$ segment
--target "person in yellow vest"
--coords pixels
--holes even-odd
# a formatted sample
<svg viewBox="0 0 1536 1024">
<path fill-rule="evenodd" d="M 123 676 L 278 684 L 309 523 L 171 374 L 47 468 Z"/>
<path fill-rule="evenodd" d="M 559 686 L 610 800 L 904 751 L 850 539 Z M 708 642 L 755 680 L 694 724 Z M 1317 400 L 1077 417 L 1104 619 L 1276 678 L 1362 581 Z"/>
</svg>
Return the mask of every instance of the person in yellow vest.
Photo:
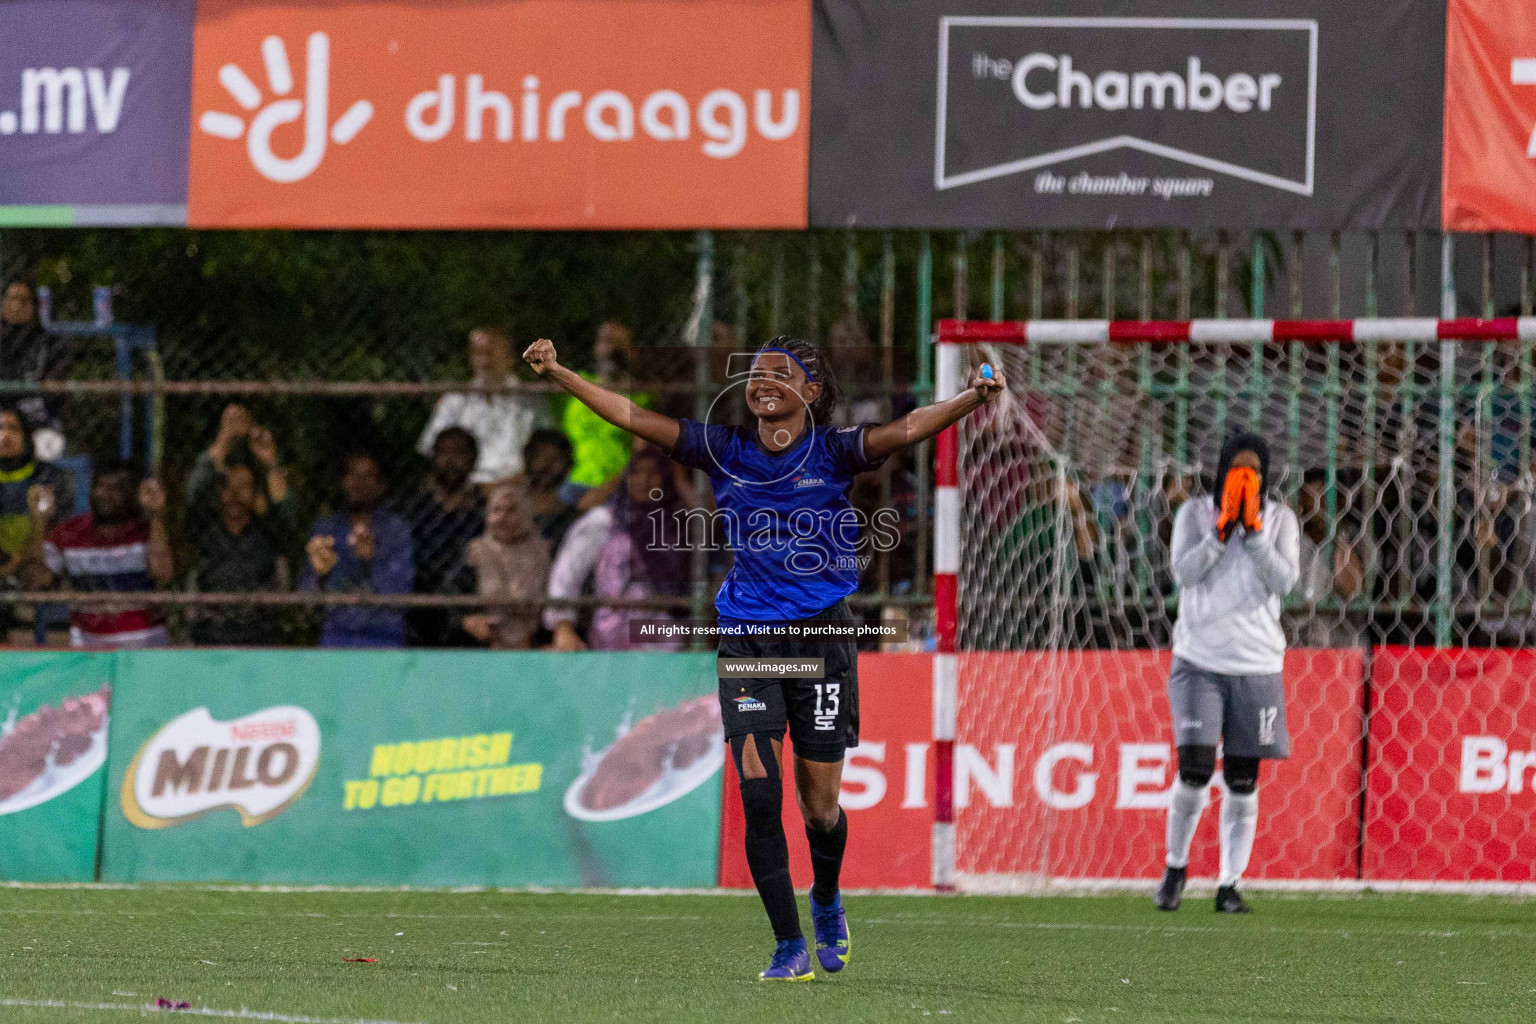
<svg viewBox="0 0 1536 1024">
<path fill-rule="evenodd" d="M 595 488 L 613 479 L 625 469 L 630 457 L 633 442 L 629 433 L 604 421 L 580 402 L 567 398 L 561 416 L 561 428 L 572 444 L 574 463 L 568 479 L 571 483 Z M 580 375 L 611 390 L 629 375 L 630 357 L 633 344 L 633 332 L 624 323 L 609 319 L 599 326 L 593 348 L 595 372 Z M 626 396 L 643 408 L 649 408 L 654 400 L 652 395 L 635 394 Z"/>
<path fill-rule="evenodd" d="M 72 512 L 73 504 L 69 478 L 52 465 L 38 460 L 34 450 L 32 436 L 23 412 L 14 404 L 2 404 L 0 408 L 0 585 L 17 586 L 24 583 L 28 559 L 40 557 L 41 541 L 34 515 L 39 491 L 55 496 L 56 501 Z M 13 624 L 11 606 L 0 604 L 0 644 Z"/>
</svg>

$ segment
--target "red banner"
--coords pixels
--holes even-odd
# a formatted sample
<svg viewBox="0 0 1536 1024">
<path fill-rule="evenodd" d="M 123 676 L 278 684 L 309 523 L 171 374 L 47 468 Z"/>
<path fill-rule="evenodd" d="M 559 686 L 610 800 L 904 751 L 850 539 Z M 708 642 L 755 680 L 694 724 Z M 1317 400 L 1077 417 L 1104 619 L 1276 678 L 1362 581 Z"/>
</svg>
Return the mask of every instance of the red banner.
<svg viewBox="0 0 1536 1024">
<path fill-rule="evenodd" d="M 1168 652 L 971 653 L 959 656 L 959 729 L 955 754 L 958 871 L 968 877 L 1155 878 L 1163 866 L 1166 795 L 1176 771 L 1166 689 Z M 1292 757 L 1266 765 L 1261 776 L 1261 821 L 1249 877 L 1271 879 L 1349 879 L 1357 876 L 1364 662 L 1359 650 L 1297 650 L 1287 653 L 1285 674 Z M 860 664 L 863 744 L 851 753 L 842 796 L 851 823 L 845 883 L 849 887 L 927 886 L 930 882 L 932 807 L 932 676 L 928 655 L 863 655 Z M 742 848 L 743 824 L 735 778 L 728 765 L 723 821 L 721 885 L 751 887 Z M 1196 877 L 1217 873 L 1217 801 L 1203 819 L 1190 866 Z M 796 828 L 793 790 L 786 779 L 786 816 L 795 884 L 810 884 L 809 856 Z"/>
<path fill-rule="evenodd" d="M 1377 648 L 1372 669 L 1364 876 L 1367 880 L 1536 881 L 1536 650 Z"/>
<path fill-rule="evenodd" d="M 849 817 L 849 838 L 842 881 L 847 888 L 921 888 L 931 885 L 933 681 L 930 655 L 865 653 L 859 659 L 861 745 L 850 750 L 844 771 L 841 804 Z M 720 884 L 731 889 L 753 887 L 744 854 L 744 823 L 734 766 L 728 757 L 724 787 Z M 791 779 L 786 776 L 784 806 L 793 878 L 798 887 L 808 887 L 813 879 Z"/>
<path fill-rule="evenodd" d="M 957 870 L 967 876 L 1038 875 L 1060 878 L 1154 878 L 1163 870 L 1166 795 L 1177 771 L 1165 684 L 1171 655 L 1166 652 L 993 653 L 961 655 L 959 670 L 959 729 L 956 754 Z M 1285 678 L 1292 757 L 1264 765 L 1260 788 L 1260 824 L 1249 877 L 1269 879 L 1355 878 L 1359 830 L 1360 754 L 1363 660 L 1358 650 L 1292 650 L 1286 655 Z M 1218 861 L 1215 805 L 1203 817 L 1191 859 L 1191 875 L 1215 875 Z"/>
<path fill-rule="evenodd" d="M 790 0 L 489 0 L 473 3 L 395 2 L 303 4 L 200 0 L 194 40 L 189 221 L 193 226 L 360 227 L 794 228 L 806 225 L 811 5 Z"/>
<path fill-rule="evenodd" d="M 1536 5 L 1499 0 L 1450 0 L 1448 7 L 1444 125 L 1443 224 L 1448 230 L 1536 232 Z"/>
</svg>

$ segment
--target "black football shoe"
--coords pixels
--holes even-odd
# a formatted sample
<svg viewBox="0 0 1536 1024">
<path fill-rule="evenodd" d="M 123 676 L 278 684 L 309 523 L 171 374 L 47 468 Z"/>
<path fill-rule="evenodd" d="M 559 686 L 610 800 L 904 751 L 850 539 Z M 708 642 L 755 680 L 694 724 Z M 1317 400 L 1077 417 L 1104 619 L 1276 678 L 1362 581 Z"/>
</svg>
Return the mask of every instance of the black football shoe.
<svg viewBox="0 0 1536 1024">
<path fill-rule="evenodd" d="M 1251 913 L 1251 909 L 1234 886 L 1222 886 L 1217 889 L 1215 900 L 1215 909 L 1218 913 L 1241 914 Z"/>
<path fill-rule="evenodd" d="M 1178 910 L 1182 902 L 1182 895 L 1186 883 L 1187 867 L 1166 867 L 1161 883 L 1154 898 L 1154 905 L 1158 910 L 1171 912 Z"/>
</svg>

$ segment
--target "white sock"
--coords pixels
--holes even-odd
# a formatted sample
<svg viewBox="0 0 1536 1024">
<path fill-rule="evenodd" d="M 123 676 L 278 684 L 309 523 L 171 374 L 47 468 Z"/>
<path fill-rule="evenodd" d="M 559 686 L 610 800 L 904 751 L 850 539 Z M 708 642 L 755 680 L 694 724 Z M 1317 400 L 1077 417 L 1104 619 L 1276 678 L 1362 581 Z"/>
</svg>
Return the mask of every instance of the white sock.
<svg viewBox="0 0 1536 1024">
<path fill-rule="evenodd" d="M 1208 798 L 1208 787 L 1192 787 L 1180 779 L 1174 783 L 1169 803 L 1166 834 L 1167 856 L 1166 864 L 1170 867 L 1180 868 L 1187 867 L 1191 843 Z"/>
<path fill-rule="evenodd" d="M 1258 813 L 1258 797 L 1256 791 L 1249 794 L 1237 794 L 1227 791 L 1223 796 L 1220 814 L 1220 867 L 1219 886 L 1232 886 L 1238 883 L 1249 864 L 1255 836 Z"/>
</svg>

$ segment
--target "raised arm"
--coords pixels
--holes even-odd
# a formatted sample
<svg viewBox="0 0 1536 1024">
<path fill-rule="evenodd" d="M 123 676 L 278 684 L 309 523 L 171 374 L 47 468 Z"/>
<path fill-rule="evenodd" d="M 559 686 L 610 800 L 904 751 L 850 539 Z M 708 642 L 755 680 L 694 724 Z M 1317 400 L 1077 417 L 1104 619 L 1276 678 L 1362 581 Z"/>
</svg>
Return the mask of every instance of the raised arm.
<svg viewBox="0 0 1536 1024">
<path fill-rule="evenodd" d="M 625 396 L 597 385 L 557 362 L 555 346 L 548 339 L 539 339 L 524 352 L 523 358 L 540 376 L 551 380 L 607 422 L 632 433 L 670 452 L 678 440 L 682 428 L 676 419 L 642 408 Z"/>
<path fill-rule="evenodd" d="M 863 442 L 865 457 L 873 462 L 886 457 L 902 448 L 931 438 L 984 404 L 994 401 L 1007 385 L 1005 376 L 999 369 L 993 377 L 982 377 L 979 371 L 971 377 L 966 390 L 948 400 L 919 408 L 887 424 L 872 427 L 865 431 Z"/>
</svg>

